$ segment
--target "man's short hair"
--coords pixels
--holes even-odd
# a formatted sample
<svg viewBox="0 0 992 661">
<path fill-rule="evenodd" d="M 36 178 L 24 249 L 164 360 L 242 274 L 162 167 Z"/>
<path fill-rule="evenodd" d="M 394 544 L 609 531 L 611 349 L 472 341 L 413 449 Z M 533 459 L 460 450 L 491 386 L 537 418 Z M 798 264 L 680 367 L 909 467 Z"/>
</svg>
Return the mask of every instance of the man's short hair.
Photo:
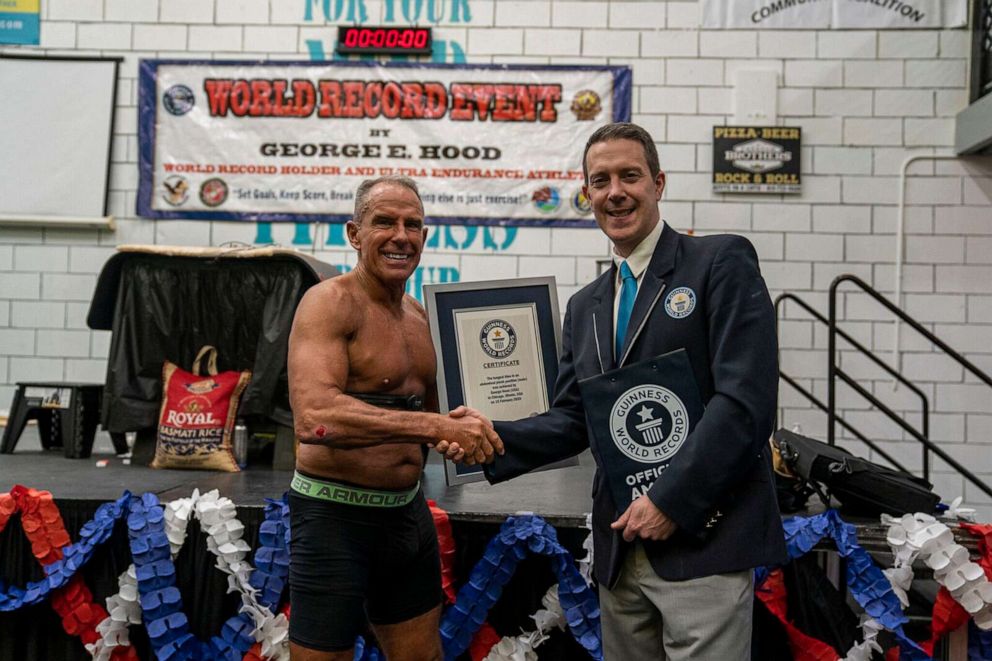
<svg viewBox="0 0 992 661">
<path fill-rule="evenodd" d="M 417 197 L 423 211 L 423 203 L 416 182 L 409 177 L 397 175 L 389 175 L 371 179 L 363 180 L 359 185 L 356 191 L 353 222 L 360 223 L 369 206 L 369 196 L 371 191 L 375 186 L 385 183 L 400 185 L 412 191 Z"/>
<path fill-rule="evenodd" d="M 586 158 L 590 147 L 597 143 L 623 139 L 635 141 L 641 144 L 644 150 L 645 159 L 652 179 L 656 178 L 660 170 L 660 163 L 658 153 L 651 135 L 644 129 L 636 124 L 624 122 L 618 122 L 605 125 L 596 130 L 589 138 L 585 146 L 582 159 L 582 164 L 585 184 L 588 184 L 589 180 Z"/>
</svg>

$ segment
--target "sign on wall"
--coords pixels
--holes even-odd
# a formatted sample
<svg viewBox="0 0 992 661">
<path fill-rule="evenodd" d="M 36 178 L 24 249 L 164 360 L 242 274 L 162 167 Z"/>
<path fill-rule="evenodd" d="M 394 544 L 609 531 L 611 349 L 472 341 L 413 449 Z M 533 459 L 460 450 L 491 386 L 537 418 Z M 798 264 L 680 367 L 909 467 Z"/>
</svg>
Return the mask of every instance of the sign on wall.
<svg viewBox="0 0 992 661">
<path fill-rule="evenodd" d="M 353 192 L 363 179 L 390 174 L 410 176 L 418 183 L 431 221 L 451 224 L 592 225 L 590 205 L 581 193 L 582 177 L 581 157 L 587 136 L 604 123 L 630 119 L 631 75 L 629 67 L 513 66 L 412 64 L 142 60 L 140 68 L 140 171 L 138 214 L 145 217 L 220 220 L 274 220 L 344 222 L 353 215 Z"/>
<path fill-rule="evenodd" d="M 40 41 L 40 35 L 39 0 L 1 0 L 0 5 L 0 44 L 38 45 Z"/>
<path fill-rule="evenodd" d="M 801 127 L 739 126 L 714 126 L 713 131 L 713 191 L 720 193 L 801 193 Z"/>
<path fill-rule="evenodd" d="M 889 29 L 967 27 L 967 0 L 702 0 L 702 27 L 709 28 L 786 29 Z"/>
</svg>

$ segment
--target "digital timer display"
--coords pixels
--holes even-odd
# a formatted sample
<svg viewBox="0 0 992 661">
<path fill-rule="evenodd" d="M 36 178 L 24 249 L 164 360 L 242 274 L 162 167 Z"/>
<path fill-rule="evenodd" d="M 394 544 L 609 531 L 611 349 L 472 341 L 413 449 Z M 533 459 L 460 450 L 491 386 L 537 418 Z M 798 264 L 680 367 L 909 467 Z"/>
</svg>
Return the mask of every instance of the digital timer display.
<svg viewBox="0 0 992 661">
<path fill-rule="evenodd" d="M 431 53 L 432 47 L 431 27 L 395 27 L 373 26 L 339 26 L 338 42 L 335 50 L 341 54 L 395 54 L 426 55 Z"/>
</svg>

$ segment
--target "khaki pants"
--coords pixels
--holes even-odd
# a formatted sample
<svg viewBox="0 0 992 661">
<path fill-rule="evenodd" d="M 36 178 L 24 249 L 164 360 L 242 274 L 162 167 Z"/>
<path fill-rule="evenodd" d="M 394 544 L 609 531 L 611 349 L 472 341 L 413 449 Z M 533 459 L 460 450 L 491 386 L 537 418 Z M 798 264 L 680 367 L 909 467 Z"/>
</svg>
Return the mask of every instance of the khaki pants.
<svg viewBox="0 0 992 661">
<path fill-rule="evenodd" d="M 657 576 L 650 564 L 640 543 L 636 543 L 626 556 L 618 583 L 611 591 L 600 585 L 604 661 L 749 661 L 752 625 L 753 591 L 753 572 L 749 570 L 682 581 L 667 581 Z"/>
</svg>

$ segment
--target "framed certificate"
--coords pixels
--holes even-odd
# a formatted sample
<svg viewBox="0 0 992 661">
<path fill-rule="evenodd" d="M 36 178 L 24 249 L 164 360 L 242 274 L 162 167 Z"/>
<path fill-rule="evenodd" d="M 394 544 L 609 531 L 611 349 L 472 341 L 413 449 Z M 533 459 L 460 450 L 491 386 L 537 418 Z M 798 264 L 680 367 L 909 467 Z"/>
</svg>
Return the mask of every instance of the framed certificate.
<svg viewBox="0 0 992 661">
<path fill-rule="evenodd" d="M 560 321 L 554 277 L 540 277 L 494 281 L 429 284 L 423 287 L 425 304 L 438 361 L 438 390 L 440 411 L 445 413 L 463 404 L 479 410 L 492 420 L 513 420 L 546 412 L 552 400 L 552 390 L 557 377 L 560 342 Z M 446 481 L 448 485 L 484 480 L 481 467 L 458 465 L 445 460 Z"/>
</svg>

